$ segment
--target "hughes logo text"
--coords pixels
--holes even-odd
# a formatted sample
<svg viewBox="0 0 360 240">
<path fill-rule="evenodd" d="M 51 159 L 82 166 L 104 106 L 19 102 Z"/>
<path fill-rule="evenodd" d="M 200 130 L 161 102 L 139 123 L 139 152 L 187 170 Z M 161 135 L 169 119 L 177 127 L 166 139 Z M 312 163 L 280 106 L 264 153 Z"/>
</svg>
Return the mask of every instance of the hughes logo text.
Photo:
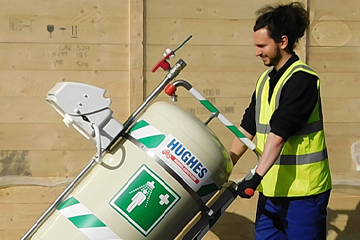
<svg viewBox="0 0 360 240">
<path fill-rule="evenodd" d="M 200 179 L 204 177 L 208 170 L 200 161 L 200 160 L 195 157 L 189 150 L 178 141 L 174 138 L 170 142 L 167 146 L 167 147 L 170 151 L 176 155 L 176 158 L 181 160 L 187 167 L 187 168 L 192 170 L 192 172 L 196 174 Z"/>
</svg>

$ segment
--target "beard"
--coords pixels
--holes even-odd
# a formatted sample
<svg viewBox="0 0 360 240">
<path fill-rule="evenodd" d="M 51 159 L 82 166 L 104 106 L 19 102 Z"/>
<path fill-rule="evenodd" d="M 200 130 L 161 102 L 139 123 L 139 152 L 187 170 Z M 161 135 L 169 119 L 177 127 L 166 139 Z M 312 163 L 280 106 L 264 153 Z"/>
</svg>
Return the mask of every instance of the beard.
<svg viewBox="0 0 360 240">
<path fill-rule="evenodd" d="M 273 56 L 268 56 L 269 60 L 269 62 L 268 63 L 264 62 L 264 65 L 270 67 L 278 64 L 282 57 L 280 49 L 277 45 L 275 51 L 275 52 Z"/>
</svg>

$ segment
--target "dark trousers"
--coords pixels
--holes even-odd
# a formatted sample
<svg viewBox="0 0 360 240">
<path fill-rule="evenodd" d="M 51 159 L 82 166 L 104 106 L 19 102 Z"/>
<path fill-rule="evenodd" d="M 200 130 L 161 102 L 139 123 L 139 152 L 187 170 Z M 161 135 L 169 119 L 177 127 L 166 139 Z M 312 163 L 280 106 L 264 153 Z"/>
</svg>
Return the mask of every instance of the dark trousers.
<svg viewBox="0 0 360 240">
<path fill-rule="evenodd" d="M 330 190 L 317 195 L 304 197 L 267 197 L 260 193 L 259 194 L 255 225 L 255 240 L 326 240 L 327 232 L 327 207 L 330 195 Z"/>
</svg>

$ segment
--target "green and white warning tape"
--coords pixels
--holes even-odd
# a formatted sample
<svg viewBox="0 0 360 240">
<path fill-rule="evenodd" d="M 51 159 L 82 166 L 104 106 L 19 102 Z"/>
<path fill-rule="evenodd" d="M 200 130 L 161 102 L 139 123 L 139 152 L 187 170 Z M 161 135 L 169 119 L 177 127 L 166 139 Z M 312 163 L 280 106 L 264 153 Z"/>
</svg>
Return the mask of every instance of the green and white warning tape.
<svg viewBox="0 0 360 240">
<path fill-rule="evenodd" d="M 165 139 L 165 135 L 157 129 L 145 121 L 143 120 L 139 120 L 139 121 L 135 123 L 135 125 L 131 128 L 130 132 L 131 136 L 138 140 L 139 141 L 143 144 L 149 149 L 153 149 L 159 146 L 164 139 Z"/>
<path fill-rule="evenodd" d="M 65 217 L 77 228 L 87 237 L 91 240 L 123 240 L 115 234 L 108 226 L 97 217 L 87 208 L 75 198 L 76 197 L 71 196 L 58 206 L 57 210 Z"/>
<path fill-rule="evenodd" d="M 260 151 L 252 141 L 247 138 L 244 134 L 239 131 L 237 127 L 230 122 L 225 116 L 221 114 L 217 108 L 200 94 L 195 88 L 191 88 L 189 91 L 195 98 L 199 100 L 202 105 L 212 113 L 217 115 L 217 117 L 221 123 L 223 123 L 229 130 L 235 134 L 237 138 L 251 150 L 259 153 Z"/>
</svg>

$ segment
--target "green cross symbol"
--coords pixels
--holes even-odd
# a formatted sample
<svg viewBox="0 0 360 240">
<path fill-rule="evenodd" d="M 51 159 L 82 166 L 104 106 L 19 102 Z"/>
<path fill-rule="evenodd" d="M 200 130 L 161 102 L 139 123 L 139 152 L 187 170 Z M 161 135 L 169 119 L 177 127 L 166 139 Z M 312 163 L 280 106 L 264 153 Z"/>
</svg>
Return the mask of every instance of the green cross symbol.
<svg viewBox="0 0 360 240">
<path fill-rule="evenodd" d="M 179 200 L 180 196 L 172 189 L 157 175 L 145 165 L 142 165 L 133 175 L 128 181 L 112 199 L 109 204 L 113 208 L 119 213 L 132 225 L 145 236 L 146 236 L 152 231 Z"/>
</svg>

